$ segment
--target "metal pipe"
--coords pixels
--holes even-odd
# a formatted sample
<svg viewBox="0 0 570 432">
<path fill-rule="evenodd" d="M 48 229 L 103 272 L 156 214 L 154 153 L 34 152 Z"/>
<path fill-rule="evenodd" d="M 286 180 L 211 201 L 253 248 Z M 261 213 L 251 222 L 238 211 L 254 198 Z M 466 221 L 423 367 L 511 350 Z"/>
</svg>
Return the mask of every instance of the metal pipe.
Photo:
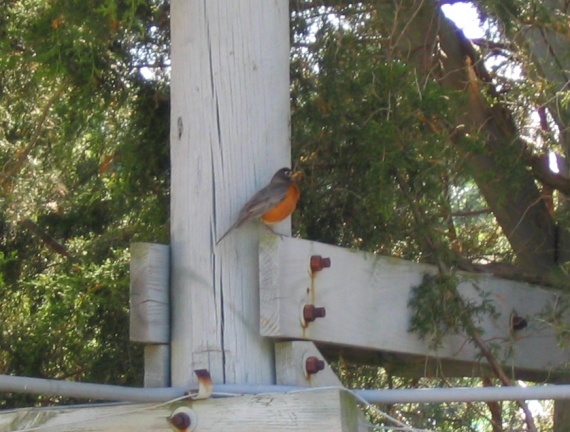
<svg viewBox="0 0 570 432">
<path fill-rule="evenodd" d="M 540 385 L 542 386 L 518 387 L 449 388 L 425 389 L 379 390 L 353 390 L 352 392 L 369 403 L 429 403 L 452 402 L 498 401 L 507 400 L 551 400 L 570 399 L 570 385 Z M 138 388 L 99 384 L 73 382 L 45 379 L 0 375 L 0 392 L 28 393 L 101 400 L 139 402 L 166 402 L 197 391 L 193 387 Z M 291 386 L 269 385 L 248 385 L 220 384 L 213 387 L 214 394 L 245 394 L 280 393 L 302 391 L 316 391 L 320 388 L 308 388 Z"/>
<path fill-rule="evenodd" d="M 369 403 L 374 404 L 419 403 L 464 402 L 476 402 L 481 401 L 486 402 L 512 400 L 553 400 L 570 399 L 570 385 L 541 385 L 526 387 L 515 386 L 507 387 L 466 387 L 450 388 L 383 390 L 357 389 L 349 391 Z M 214 385 L 214 392 L 224 392 L 238 394 L 249 394 L 253 386 L 245 385 Z M 301 387 L 286 387 L 284 391 L 314 391 L 329 388 L 342 388 L 338 387 L 305 388 Z M 274 386 L 258 386 L 252 393 L 271 393 Z"/>
<path fill-rule="evenodd" d="M 159 402 L 171 400 L 184 395 L 189 388 L 172 387 L 156 388 L 138 388 L 100 384 L 84 383 L 46 379 L 0 375 L 0 392 L 7 392 L 37 394 L 78 398 L 100 400 L 124 401 L 139 402 Z"/>
<path fill-rule="evenodd" d="M 399 403 L 430 403 L 453 402 L 475 402 L 480 401 L 485 402 L 513 400 L 553 400 L 570 399 L 570 385 L 541 385 L 525 387 L 516 386 L 502 387 L 472 387 L 419 389 L 385 390 L 356 390 L 355 393 L 370 403 L 384 403 L 388 404 Z"/>
</svg>

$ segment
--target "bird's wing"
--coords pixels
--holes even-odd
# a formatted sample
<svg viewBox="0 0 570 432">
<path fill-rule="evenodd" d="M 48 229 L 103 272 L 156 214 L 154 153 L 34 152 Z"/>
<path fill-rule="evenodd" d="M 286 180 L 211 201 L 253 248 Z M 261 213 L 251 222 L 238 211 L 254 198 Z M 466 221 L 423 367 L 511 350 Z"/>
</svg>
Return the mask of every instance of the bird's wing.
<svg viewBox="0 0 570 432">
<path fill-rule="evenodd" d="M 276 206 L 286 198 L 289 185 L 282 183 L 277 184 L 271 184 L 265 187 L 255 194 L 244 206 L 240 212 L 235 227 L 239 226 L 246 221 L 253 218 L 261 216 Z"/>
<path fill-rule="evenodd" d="M 219 239 L 215 244 L 219 244 L 234 228 L 238 227 L 246 221 L 256 217 L 261 216 L 276 206 L 286 198 L 289 184 L 271 184 L 265 187 L 255 194 L 244 206 L 241 210 L 237 220 Z"/>
</svg>

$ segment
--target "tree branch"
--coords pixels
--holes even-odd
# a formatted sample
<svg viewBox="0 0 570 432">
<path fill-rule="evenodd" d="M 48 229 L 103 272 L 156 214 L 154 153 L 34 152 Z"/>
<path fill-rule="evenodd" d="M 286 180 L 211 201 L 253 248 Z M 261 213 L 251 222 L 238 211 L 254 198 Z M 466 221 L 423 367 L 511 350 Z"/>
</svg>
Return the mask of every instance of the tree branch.
<svg viewBox="0 0 570 432">
<path fill-rule="evenodd" d="M 30 219 L 26 219 L 21 222 L 22 226 L 31 232 L 36 236 L 46 245 L 55 252 L 63 256 L 70 257 L 66 247 L 50 236 L 38 227 L 39 226 Z"/>
<path fill-rule="evenodd" d="M 487 208 L 483 209 L 475 210 L 468 210 L 455 212 L 451 213 L 451 216 L 456 217 L 466 217 L 477 216 L 485 214 L 492 214 L 492 213 L 491 209 Z"/>
<path fill-rule="evenodd" d="M 43 126 L 51 108 L 56 101 L 59 100 L 67 85 L 64 80 L 46 103 L 37 121 L 33 133 L 27 146 L 17 151 L 11 159 L 7 162 L 0 173 L 0 188 L 4 188 L 13 176 L 19 173 L 24 165 L 24 162 L 30 153 L 37 144 L 43 130 Z"/>
<path fill-rule="evenodd" d="M 512 382 L 498 361 L 474 324 L 470 317 L 466 322 L 465 332 L 486 359 L 495 374 L 505 386 L 513 386 Z M 430 231 L 421 231 L 420 234 L 423 238 L 426 246 L 428 247 L 435 258 L 439 273 L 444 276 L 450 276 L 451 272 L 446 264 L 441 257 L 442 247 Z M 404 177 L 400 173 L 396 172 L 396 179 L 400 188 L 410 205 L 412 213 L 416 222 L 421 226 L 425 225 L 422 221 L 424 214 L 418 204 L 419 200 L 417 200 Z M 525 416 L 525 421 L 530 432 L 537 432 L 533 417 L 525 401 L 516 401 Z M 468 309 L 463 299 L 455 287 L 451 292 L 460 307 L 464 309 Z"/>
<path fill-rule="evenodd" d="M 502 407 L 500 402 L 487 402 L 488 409 L 491 413 L 491 417 L 492 431 L 495 432 L 503 432 L 502 421 Z M 494 387 L 493 383 L 492 383 L 490 378 L 486 377 L 483 377 L 483 385 L 486 387 Z"/>
<path fill-rule="evenodd" d="M 550 186 L 566 195 L 570 195 L 570 179 L 560 174 L 554 172 L 550 170 L 547 155 L 536 155 L 527 150 L 523 154 L 525 161 L 531 168 L 533 174 L 537 180 L 546 185 Z"/>
<path fill-rule="evenodd" d="M 486 359 L 493 370 L 504 386 L 514 386 L 514 385 L 502 367 L 496 359 L 491 350 L 471 321 L 469 321 L 469 328 L 467 330 L 470 337 Z M 533 417 L 528 406 L 524 400 L 517 400 L 516 402 L 524 413 L 527 426 L 530 432 L 537 432 Z M 456 291 L 457 299 L 460 303 L 460 304 L 465 305 L 461 296 Z"/>
</svg>

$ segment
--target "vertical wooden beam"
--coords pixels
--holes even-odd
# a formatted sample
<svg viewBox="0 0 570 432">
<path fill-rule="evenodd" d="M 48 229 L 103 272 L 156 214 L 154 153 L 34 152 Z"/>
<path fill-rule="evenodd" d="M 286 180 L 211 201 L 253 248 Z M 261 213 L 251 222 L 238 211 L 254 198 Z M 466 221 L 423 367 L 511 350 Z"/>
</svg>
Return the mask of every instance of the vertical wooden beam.
<svg viewBox="0 0 570 432">
<path fill-rule="evenodd" d="M 241 207 L 254 192 L 268 182 L 275 170 L 289 164 L 289 17 L 287 0 L 173 0 L 171 4 L 172 58 L 171 158 L 172 162 L 171 226 L 172 268 L 172 385 L 187 385 L 194 380 L 193 369 L 207 368 L 216 383 L 274 383 L 272 344 L 259 335 L 258 228 L 254 223 L 241 227 L 216 246 L 216 241 L 235 220 Z M 288 224 L 279 228 L 288 232 Z"/>
<path fill-rule="evenodd" d="M 164 344 L 153 344 L 144 346 L 144 387 L 166 387 L 170 386 L 170 345 Z"/>
<path fill-rule="evenodd" d="M 130 249 L 131 253 L 130 270 L 130 341 L 145 343 L 144 350 L 144 387 L 167 387 L 170 382 L 169 368 L 170 364 L 170 297 L 169 282 L 170 264 L 169 260 L 170 248 L 166 245 L 147 243 L 132 243 Z"/>
<path fill-rule="evenodd" d="M 331 386 L 344 387 L 343 385 L 315 345 L 309 341 L 288 341 L 275 343 L 276 371 L 276 383 L 279 385 L 288 385 L 306 387 L 320 387 Z M 311 358 L 315 358 L 323 362 L 323 369 L 315 373 L 311 373 L 307 369 L 307 361 Z"/>
<path fill-rule="evenodd" d="M 131 254 L 130 267 L 130 341 L 150 344 L 166 344 L 170 342 L 169 289 L 169 246 L 165 245 L 148 243 L 132 243 L 130 247 Z"/>
</svg>

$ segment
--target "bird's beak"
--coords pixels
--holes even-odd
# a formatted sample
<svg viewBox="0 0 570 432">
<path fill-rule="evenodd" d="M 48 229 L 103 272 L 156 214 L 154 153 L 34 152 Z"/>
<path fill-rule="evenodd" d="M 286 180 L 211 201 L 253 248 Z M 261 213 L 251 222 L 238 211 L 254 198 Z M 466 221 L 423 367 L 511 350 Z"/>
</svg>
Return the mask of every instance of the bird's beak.
<svg viewBox="0 0 570 432">
<path fill-rule="evenodd" d="M 302 171 L 297 171 L 293 173 L 292 172 L 290 179 L 296 182 L 297 182 L 301 181 L 303 177 L 304 176 Z"/>
</svg>

